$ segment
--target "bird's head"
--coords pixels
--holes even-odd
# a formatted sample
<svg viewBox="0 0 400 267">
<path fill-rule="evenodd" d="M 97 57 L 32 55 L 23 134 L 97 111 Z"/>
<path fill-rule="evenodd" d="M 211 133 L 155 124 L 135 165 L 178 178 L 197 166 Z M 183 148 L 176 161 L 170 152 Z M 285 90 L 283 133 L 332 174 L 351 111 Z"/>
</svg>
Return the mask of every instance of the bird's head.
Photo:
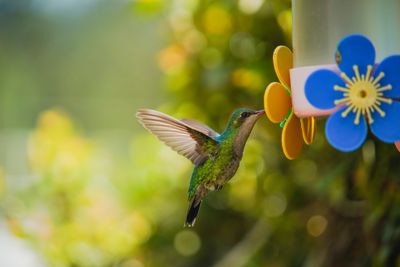
<svg viewBox="0 0 400 267">
<path fill-rule="evenodd" d="M 248 128 L 251 130 L 258 118 L 264 114 L 264 110 L 255 111 L 250 109 L 245 108 L 241 108 L 236 110 L 235 110 L 231 116 L 229 124 L 228 123 L 229 128 L 233 129 Z"/>
<path fill-rule="evenodd" d="M 242 155 L 245 144 L 253 128 L 253 127 L 259 117 L 260 118 L 264 113 L 264 110 L 256 111 L 249 109 L 243 108 L 235 110 L 231 116 L 230 120 L 225 130 L 221 136 L 226 139 L 233 140 L 234 144 L 234 150 L 237 156 L 241 157 Z"/>
</svg>

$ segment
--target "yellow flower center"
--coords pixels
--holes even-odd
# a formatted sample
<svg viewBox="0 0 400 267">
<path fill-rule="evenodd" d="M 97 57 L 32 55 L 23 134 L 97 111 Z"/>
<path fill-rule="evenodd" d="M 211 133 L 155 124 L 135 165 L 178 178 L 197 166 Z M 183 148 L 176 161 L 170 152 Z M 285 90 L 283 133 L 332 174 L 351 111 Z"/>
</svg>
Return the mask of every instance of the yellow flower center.
<svg viewBox="0 0 400 267">
<path fill-rule="evenodd" d="M 334 86 L 334 90 L 343 92 L 343 98 L 341 99 L 335 100 L 335 105 L 339 105 L 343 104 L 348 107 L 342 112 L 342 117 L 344 118 L 351 112 L 355 113 L 356 115 L 354 122 L 357 126 L 359 124 L 361 115 L 365 116 L 368 120 L 369 125 L 373 123 L 372 114 L 374 112 L 378 112 L 381 117 L 385 117 L 385 112 L 380 108 L 381 102 L 391 104 L 392 100 L 383 96 L 383 92 L 393 88 L 390 84 L 382 86 L 378 82 L 384 77 L 384 73 L 380 72 L 376 78 L 371 74 L 373 67 L 368 65 L 366 74 L 360 75 L 358 66 L 354 65 L 353 68 L 355 75 L 351 80 L 344 72 L 341 72 L 341 76 L 346 82 L 345 87 L 338 86 Z"/>
</svg>

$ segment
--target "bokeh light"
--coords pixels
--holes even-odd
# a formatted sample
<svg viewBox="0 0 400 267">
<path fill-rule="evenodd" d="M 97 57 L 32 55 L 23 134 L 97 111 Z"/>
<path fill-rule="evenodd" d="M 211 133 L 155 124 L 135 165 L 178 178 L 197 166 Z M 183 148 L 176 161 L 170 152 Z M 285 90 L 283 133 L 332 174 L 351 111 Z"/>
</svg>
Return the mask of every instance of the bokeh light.
<svg viewBox="0 0 400 267">
<path fill-rule="evenodd" d="M 317 237 L 323 234 L 325 231 L 328 225 L 328 221 L 327 220 L 324 216 L 320 215 L 315 215 L 311 217 L 310 217 L 307 222 L 307 230 L 310 235 L 314 237 Z"/>
<path fill-rule="evenodd" d="M 276 217 L 282 215 L 286 208 L 287 204 L 285 196 L 281 194 L 277 193 L 267 197 L 266 200 L 266 202 L 267 216 L 272 217 Z"/>
<path fill-rule="evenodd" d="M 264 0 L 239 0 L 239 6 L 240 10 L 247 14 L 252 14 L 257 12 L 261 7 L 264 2 Z"/>
<path fill-rule="evenodd" d="M 177 233 L 174 240 L 174 246 L 178 253 L 185 256 L 190 256 L 196 253 L 197 253 L 201 246 L 201 242 L 199 236 L 193 231 L 188 230 L 184 230 Z"/>
</svg>

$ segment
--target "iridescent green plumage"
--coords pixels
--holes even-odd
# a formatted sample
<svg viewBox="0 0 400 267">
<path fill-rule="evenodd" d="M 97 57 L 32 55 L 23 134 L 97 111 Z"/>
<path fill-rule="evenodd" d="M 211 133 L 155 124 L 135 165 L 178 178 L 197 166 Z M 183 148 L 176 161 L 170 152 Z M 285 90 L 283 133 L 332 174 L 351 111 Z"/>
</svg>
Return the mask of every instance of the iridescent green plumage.
<svg viewBox="0 0 400 267">
<path fill-rule="evenodd" d="M 148 110 L 140 110 L 136 116 L 144 126 L 179 153 L 191 159 L 195 166 L 190 181 L 188 196 L 190 201 L 185 225 L 189 226 L 193 226 L 202 200 L 208 192 L 221 189 L 225 183 L 231 179 L 238 169 L 242 156 L 245 144 L 254 125 L 257 120 L 264 112 L 241 108 L 235 111 L 232 115 L 223 133 L 220 135 L 208 127 L 197 122 L 189 120 L 183 120 L 179 121 L 169 116 L 156 111 Z"/>
</svg>

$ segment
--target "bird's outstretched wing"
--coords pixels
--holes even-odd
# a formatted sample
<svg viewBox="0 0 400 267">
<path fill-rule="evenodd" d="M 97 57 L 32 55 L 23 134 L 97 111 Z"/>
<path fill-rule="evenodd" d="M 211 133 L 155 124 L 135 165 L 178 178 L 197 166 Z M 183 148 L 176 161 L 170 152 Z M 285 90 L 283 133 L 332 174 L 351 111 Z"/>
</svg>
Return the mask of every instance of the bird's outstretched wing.
<svg viewBox="0 0 400 267">
<path fill-rule="evenodd" d="M 218 142 L 216 138 L 219 134 L 210 128 L 196 121 L 184 119 L 185 120 L 178 120 L 166 114 L 150 109 L 141 109 L 135 114 L 139 121 L 144 127 L 177 152 L 191 160 L 195 165 L 199 165 L 213 153 L 216 149 Z"/>
<path fill-rule="evenodd" d="M 193 129 L 198 131 L 214 139 L 216 139 L 219 135 L 219 134 L 208 126 L 201 123 L 195 120 L 191 119 L 181 119 L 180 121 L 187 125 Z"/>
</svg>

